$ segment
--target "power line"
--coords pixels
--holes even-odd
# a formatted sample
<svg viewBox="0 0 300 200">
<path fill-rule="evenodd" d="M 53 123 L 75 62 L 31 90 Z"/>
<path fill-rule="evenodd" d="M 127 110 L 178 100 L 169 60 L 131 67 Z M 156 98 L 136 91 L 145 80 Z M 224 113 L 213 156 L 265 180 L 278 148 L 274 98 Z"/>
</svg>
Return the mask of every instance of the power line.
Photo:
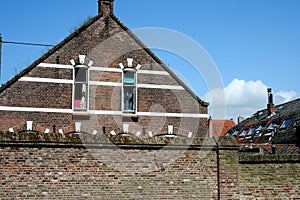
<svg viewBox="0 0 300 200">
<path fill-rule="evenodd" d="M 22 42 L 8 41 L 4 41 L 2 40 L 2 36 L 0 33 L 0 81 L 1 79 L 1 71 L 2 65 L 1 67 L 2 48 L 2 44 L 6 44 L 19 45 L 34 46 L 48 47 L 52 47 L 55 45 L 45 44 L 38 43 Z"/>
<path fill-rule="evenodd" d="M 3 44 L 11 44 L 20 45 L 35 46 L 41 46 L 48 47 L 52 47 L 55 45 L 46 44 L 34 43 L 20 42 L 6 41 L 2 41 Z"/>
</svg>

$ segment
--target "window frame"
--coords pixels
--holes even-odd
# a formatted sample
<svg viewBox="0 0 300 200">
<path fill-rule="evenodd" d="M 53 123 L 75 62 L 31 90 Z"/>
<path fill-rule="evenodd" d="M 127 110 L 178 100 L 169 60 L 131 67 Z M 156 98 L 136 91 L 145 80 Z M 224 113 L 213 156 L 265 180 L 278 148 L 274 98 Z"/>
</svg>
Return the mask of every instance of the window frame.
<svg viewBox="0 0 300 200">
<path fill-rule="evenodd" d="M 75 112 L 87 112 L 89 109 L 89 67 L 85 65 L 81 64 L 77 64 L 79 65 L 74 65 L 73 70 L 73 83 L 72 88 L 73 86 L 72 95 L 72 110 Z M 76 94 L 75 96 L 76 90 L 76 84 L 84 84 L 86 85 L 85 90 L 85 107 L 83 108 L 76 108 L 75 106 Z M 76 69 L 79 69 L 82 68 L 86 69 L 86 73 L 85 75 L 86 81 L 76 81 Z"/>
<path fill-rule="evenodd" d="M 231 135 L 235 137 L 237 137 L 240 131 L 239 129 L 236 129 Z"/>
<path fill-rule="evenodd" d="M 272 120 L 274 121 L 271 121 L 268 125 L 266 129 L 266 132 L 269 133 L 274 132 L 272 131 L 276 130 L 277 122 L 277 120 Z"/>
<path fill-rule="evenodd" d="M 286 117 L 281 124 L 279 128 L 279 130 L 286 130 L 290 125 L 292 121 L 292 117 Z M 287 125 L 285 125 L 286 123 L 284 122 L 289 121 Z M 286 126 L 283 126 L 284 125 Z"/>
<path fill-rule="evenodd" d="M 261 136 L 265 127 L 265 124 L 260 124 L 255 130 L 253 136 L 253 138 L 257 138 Z"/>
<path fill-rule="evenodd" d="M 250 129 L 251 128 L 247 127 L 246 128 L 245 127 L 239 135 L 239 139 L 241 139 L 245 137 L 249 131 Z"/>
<path fill-rule="evenodd" d="M 254 133 L 255 133 L 256 127 L 254 126 L 252 126 L 249 130 L 246 136 L 245 135 L 245 139 L 251 139 L 252 138 Z"/>
<path fill-rule="evenodd" d="M 122 106 L 122 113 L 125 115 L 136 115 L 137 113 L 137 98 L 138 94 L 137 87 L 137 72 L 134 68 L 128 67 L 127 67 L 122 70 Z M 125 110 L 125 89 L 126 87 L 131 88 L 133 88 L 133 105 L 133 110 Z M 126 72 L 132 72 L 134 75 L 134 84 L 132 85 L 125 85 L 125 76 Z"/>
</svg>

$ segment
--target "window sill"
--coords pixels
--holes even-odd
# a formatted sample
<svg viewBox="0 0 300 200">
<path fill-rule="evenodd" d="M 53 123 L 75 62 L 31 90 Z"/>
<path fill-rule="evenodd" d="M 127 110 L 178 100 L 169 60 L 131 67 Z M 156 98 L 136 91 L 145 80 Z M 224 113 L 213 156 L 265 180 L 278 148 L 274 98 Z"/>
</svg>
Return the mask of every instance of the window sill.
<svg viewBox="0 0 300 200">
<path fill-rule="evenodd" d="M 73 115 L 86 116 L 90 116 L 90 113 L 86 111 L 75 111 L 74 110 Z"/>
</svg>

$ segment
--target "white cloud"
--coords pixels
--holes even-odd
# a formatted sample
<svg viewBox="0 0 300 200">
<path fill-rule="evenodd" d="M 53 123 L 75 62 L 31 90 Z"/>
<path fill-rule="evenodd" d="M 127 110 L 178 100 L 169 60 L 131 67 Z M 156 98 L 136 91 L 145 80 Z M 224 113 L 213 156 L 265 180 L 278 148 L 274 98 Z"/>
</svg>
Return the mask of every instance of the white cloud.
<svg viewBox="0 0 300 200">
<path fill-rule="evenodd" d="M 216 89 L 210 92 L 205 94 L 203 98 L 206 101 L 210 102 L 210 114 L 216 119 L 221 119 L 225 118 L 229 119 L 231 118 L 235 119 L 239 116 L 249 117 L 257 111 L 266 108 L 267 102 L 267 86 L 263 82 L 259 80 L 253 81 L 248 81 L 235 79 L 222 89 Z M 293 91 L 280 91 L 274 93 L 274 103 L 279 104 L 293 100 L 300 97 L 300 95 Z M 222 110 L 226 110 L 226 116 L 222 115 Z"/>
<path fill-rule="evenodd" d="M 275 97 L 274 97 L 276 105 L 277 104 L 279 104 L 284 103 L 290 101 L 294 99 L 300 98 L 300 94 L 298 94 L 294 91 L 280 91 L 276 93 L 275 92 Z"/>
</svg>

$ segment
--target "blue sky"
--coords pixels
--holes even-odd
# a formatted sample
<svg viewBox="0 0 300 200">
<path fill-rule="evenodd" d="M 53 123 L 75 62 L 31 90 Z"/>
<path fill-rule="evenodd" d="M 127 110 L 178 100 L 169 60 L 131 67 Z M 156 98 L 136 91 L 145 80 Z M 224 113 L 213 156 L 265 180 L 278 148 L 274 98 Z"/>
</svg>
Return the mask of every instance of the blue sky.
<svg viewBox="0 0 300 200">
<path fill-rule="evenodd" d="M 300 1 L 294 0 L 193 0 L 187 1 L 165 0 L 115 0 L 114 7 L 114 13 L 128 28 L 132 29 L 146 27 L 159 27 L 172 29 L 187 35 L 195 40 L 204 47 L 215 63 L 222 77 L 227 101 L 228 118 L 235 118 L 239 115 L 248 116 L 265 107 L 266 101 L 266 87 L 272 87 L 275 94 L 275 103 L 282 103 L 300 97 L 299 79 L 300 69 Z M 83 23 L 87 18 L 97 15 L 97 0 L 5 0 L 1 0 L 0 13 L 0 31 L 4 41 L 15 41 L 52 44 L 57 44 Z M 2 73 L 1 82 L 4 83 L 30 64 L 48 50 L 48 48 L 20 46 L 16 45 L 3 44 L 2 51 Z M 167 53 L 157 52 L 164 62 L 182 76 L 199 96 L 209 101 L 209 95 L 201 76 L 196 76 L 184 60 L 171 56 Z"/>
</svg>

